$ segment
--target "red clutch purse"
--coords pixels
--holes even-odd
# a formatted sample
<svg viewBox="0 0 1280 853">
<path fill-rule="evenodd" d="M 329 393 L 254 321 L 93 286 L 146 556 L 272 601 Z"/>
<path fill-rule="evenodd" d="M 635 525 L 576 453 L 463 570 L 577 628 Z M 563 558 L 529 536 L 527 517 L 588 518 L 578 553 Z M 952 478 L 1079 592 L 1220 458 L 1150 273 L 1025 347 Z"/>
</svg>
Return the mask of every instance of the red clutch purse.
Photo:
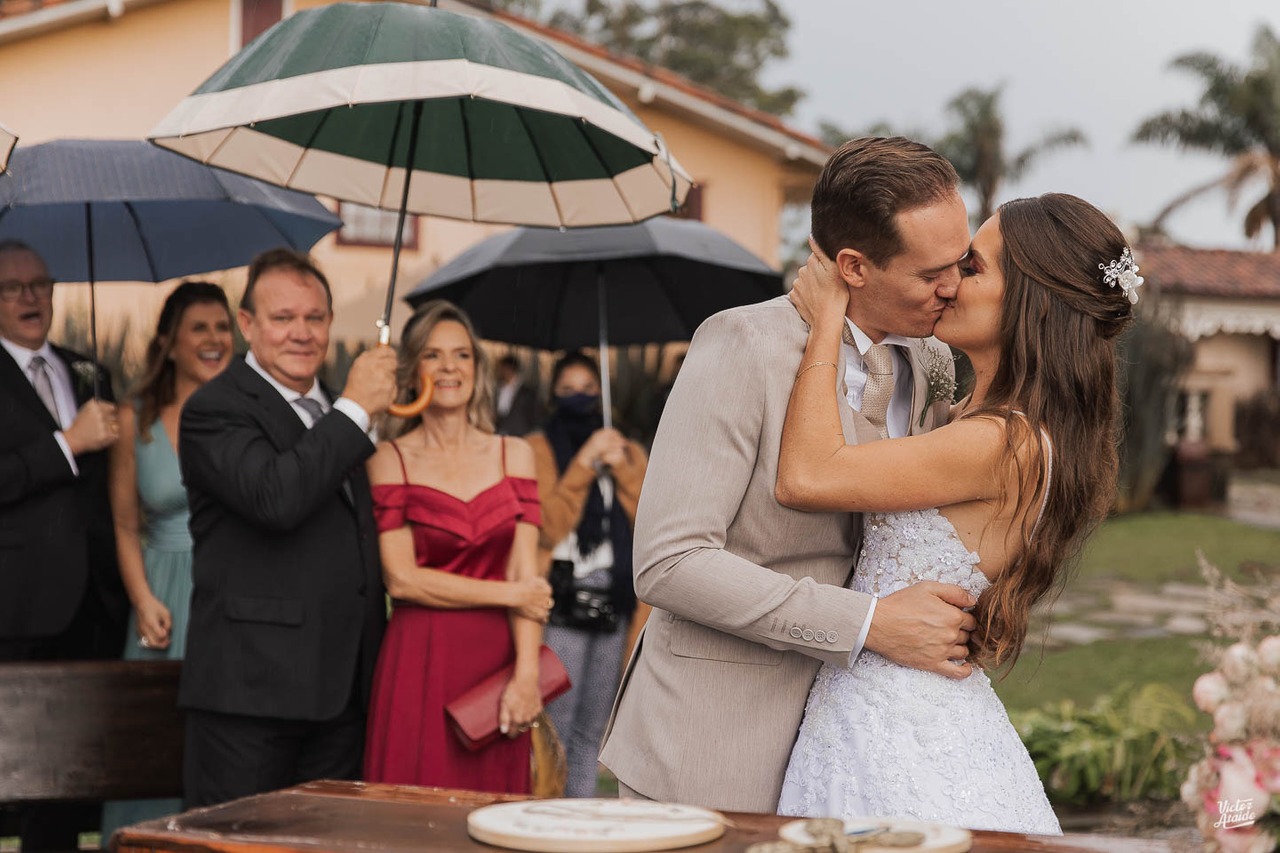
<svg viewBox="0 0 1280 853">
<path fill-rule="evenodd" d="M 501 695 L 514 670 L 514 663 L 494 673 L 445 706 L 445 712 L 459 740 L 467 750 L 476 751 L 497 740 L 501 735 L 499 728 L 499 710 Z M 563 664 L 555 653 L 545 643 L 539 650 L 539 670 L 538 687 L 544 706 L 570 689 L 571 683 Z"/>
</svg>

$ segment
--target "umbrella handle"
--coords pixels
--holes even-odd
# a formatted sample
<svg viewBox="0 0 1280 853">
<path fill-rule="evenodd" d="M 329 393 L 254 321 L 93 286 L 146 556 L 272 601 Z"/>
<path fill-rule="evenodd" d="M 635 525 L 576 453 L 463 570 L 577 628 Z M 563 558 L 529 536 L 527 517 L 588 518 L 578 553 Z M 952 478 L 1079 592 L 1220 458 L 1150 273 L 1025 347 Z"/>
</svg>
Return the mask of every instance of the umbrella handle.
<svg viewBox="0 0 1280 853">
<path fill-rule="evenodd" d="M 404 404 L 393 404 L 389 406 L 388 411 L 391 415 L 402 418 L 413 418 L 419 416 L 428 406 L 431 400 L 433 391 L 433 377 L 428 374 L 426 367 L 423 364 L 420 368 L 420 383 L 422 390 L 417 400 Z M 384 321 L 379 321 L 379 346 L 390 347 L 390 326 Z"/>
<path fill-rule="evenodd" d="M 424 364 L 420 369 L 420 383 L 422 390 L 420 396 L 414 401 L 403 404 L 393 404 L 389 406 L 388 411 L 391 415 L 402 418 L 413 418 L 418 416 L 429 406 L 433 392 L 433 378 Z"/>
</svg>

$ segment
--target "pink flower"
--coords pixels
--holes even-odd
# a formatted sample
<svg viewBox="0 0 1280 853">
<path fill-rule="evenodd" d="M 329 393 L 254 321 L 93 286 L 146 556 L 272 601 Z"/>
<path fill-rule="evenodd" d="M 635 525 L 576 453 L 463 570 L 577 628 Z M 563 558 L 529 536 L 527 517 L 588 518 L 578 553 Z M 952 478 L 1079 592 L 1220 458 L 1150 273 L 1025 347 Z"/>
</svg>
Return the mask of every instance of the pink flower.
<svg viewBox="0 0 1280 853">
<path fill-rule="evenodd" d="M 1231 690 L 1224 676 L 1216 671 L 1199 676 L 1193 687 L 1192 695 L 1196 704 L 1201 710 L 1211 714 L 1224 702 L 1230 697 Z"/>
<path fill-rule="evenodd" d="M 1220 782 L 1217 797 L 1217 809 L 1220 816 L 1219 823 L 1224 823 L 1226 828 L 1244 825 L 1260 818 L 1268 808 L 1270 799 L 1269 792 L 1258 784 L 1257 771 L 1246 750 L 1238 746 L 1229 748 L 1231 759 L 1223 762 L 1219 770 Z"/>
<path fill-rule="evenodd" d="M 1280 635 L 1273 635 L 1262 640 L 1256 648 L 1260 666 L 1266 671 L 1276 676 L 1280 676 Z"/>
<path fill-rule="evenodd" d="M 1253 740 L 1248 747 L 1248 754 L 1256 770 L 1256 784 L 1274 794 L 1280 794 L 1280 745 L 1260 740 Z"/>
</svg>

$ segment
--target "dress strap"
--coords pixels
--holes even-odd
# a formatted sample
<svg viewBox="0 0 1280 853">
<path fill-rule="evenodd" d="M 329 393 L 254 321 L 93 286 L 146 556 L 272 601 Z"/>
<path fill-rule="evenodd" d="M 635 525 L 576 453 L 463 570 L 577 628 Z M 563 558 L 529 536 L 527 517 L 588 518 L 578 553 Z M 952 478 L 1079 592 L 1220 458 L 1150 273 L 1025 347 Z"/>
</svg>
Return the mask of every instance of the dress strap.
<svg viewBox="0 0 1280 853">
<path fill-rule="evenodd" d="M 403 484 L 408 485 L 407 469 L 406 466 L 405 461 L 396 441 L 394 439 L 389 442 L 399 459 L 399 460 L 402 471 Z"/>
<path fill-rule="evenodd" d="M 505 436 L 499 436 L 501 444 L 502 474 L 503 478 L 505 479 L 507 475 L 506 462 L 506 449 Z"/>
<path fill-rule="evenodd" d="M 1051 439 L 1046 429 L 1041 428 L 1046 456 L 1046 478 L 1044 492 L 1040 509 L 1032 533 L 1033 537 L 1038 528 L 1046 509 L 1052 483 L 1053 473 L 1053 448 Z"/>
</svg>

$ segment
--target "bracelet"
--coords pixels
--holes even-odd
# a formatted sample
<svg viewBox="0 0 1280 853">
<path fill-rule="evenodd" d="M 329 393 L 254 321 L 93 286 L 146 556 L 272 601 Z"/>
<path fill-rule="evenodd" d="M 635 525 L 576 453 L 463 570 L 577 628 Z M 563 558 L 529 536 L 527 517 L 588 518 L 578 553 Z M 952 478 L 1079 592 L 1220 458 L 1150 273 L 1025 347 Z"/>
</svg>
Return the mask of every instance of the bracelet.
<svg viewBox="0 0 1280 853">
<path fill-rule="evenodd" d="M 821 361 L 816 361 L 806 366 L 799 371 L 796 376 L 797 380 L 807 371 L 815 367 L 826 365 L 831 366 L 838 370 L 838 365 L 834 363 Z"/>
</svg>

